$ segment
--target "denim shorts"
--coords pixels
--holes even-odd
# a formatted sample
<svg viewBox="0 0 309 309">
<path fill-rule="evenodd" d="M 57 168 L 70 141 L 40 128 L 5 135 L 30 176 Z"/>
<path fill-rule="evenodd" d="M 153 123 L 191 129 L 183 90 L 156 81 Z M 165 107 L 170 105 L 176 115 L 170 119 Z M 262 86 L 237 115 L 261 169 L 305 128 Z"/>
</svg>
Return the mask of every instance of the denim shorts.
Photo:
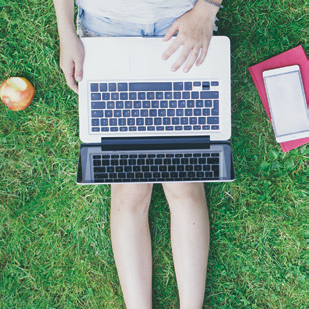
<svg viewBox="0 0 309 309">
<path fill-rule="evenodd" d="M 91 15 L 85 12 L 80 6 L 78 10 L 77 23 L 77 32 L 80 37 L 114 36 L 164 36 L 166 31 L 170 27 L 177 17 L 169 18 L 165 18 L 158 21 L 152 24 L 138 24 L 126 22 L 118 20 L 113 20 L 109 18 L 105 17 L 99 17 Z"/>
</svg>

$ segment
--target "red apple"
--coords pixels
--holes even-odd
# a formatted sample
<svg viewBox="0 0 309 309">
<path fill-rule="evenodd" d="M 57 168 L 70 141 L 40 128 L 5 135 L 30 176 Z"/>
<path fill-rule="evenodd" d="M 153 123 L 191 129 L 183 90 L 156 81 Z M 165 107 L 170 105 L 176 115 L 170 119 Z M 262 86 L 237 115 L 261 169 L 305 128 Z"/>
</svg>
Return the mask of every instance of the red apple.
<svg viewBox="0 0 309 309">
<path fill-rule="evenodd" d="M 32 101 L 35 92 L 34 88 L 30 82 L 26 78 L 20 77 L 11 77 L 4 81 L 0 87 L 0 97 L 4 104 L 10 109 L 14 111 L 19 111 L 24 109 L 29 106 Z"/>
</svg>

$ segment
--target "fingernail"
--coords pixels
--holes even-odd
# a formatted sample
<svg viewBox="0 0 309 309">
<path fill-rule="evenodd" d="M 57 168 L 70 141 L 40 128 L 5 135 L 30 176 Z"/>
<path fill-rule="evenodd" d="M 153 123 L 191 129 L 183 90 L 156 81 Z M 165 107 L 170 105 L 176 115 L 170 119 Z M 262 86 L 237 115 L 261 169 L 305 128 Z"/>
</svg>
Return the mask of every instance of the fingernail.
<svg viewBox="0 0 309 309">
<path fill-rule="evenodd" d="M 166 56 L 162 56 L 162 60 L 166 60 L 167 59 Z"/>
<path fill-rule="evenodd" d="M 175 72 L 176 70 L 173 66 L 171 69 L 172 72 Z"/>
<path fill-rule="evenodd" d="M 188 68 L 184 68 L 183 72 L 184 71 L 186 73 L 189 71 Z"/>
</svg>

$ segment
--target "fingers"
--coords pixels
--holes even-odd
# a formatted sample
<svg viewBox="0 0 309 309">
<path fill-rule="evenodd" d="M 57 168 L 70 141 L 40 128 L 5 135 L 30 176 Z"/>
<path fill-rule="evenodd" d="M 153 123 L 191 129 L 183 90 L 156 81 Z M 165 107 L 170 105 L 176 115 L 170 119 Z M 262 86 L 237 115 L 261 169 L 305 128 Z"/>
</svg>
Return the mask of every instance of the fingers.
<svg viewBox="0 0 309 309">
<path fill-rule="evenodd" d="M 171 39 L 179 29 L 179 24 L 176 22 L 174 22 L 171 26 L 166 32 L 162 40 L 165 41 L 167 41 Z"/>
<path fill-rule="evenodd" d="M 181 54 L 171 68 L 171 71 L 175 72 L 185 63 L 186 63 L 183 69 L 185 73 L 189 72 L 195 62 L 197 66 L 202 64 L 206 57 L 208 49 L 209 44 L 208 40 L 204 45 L 196 44 L 188 42 L 184 43 L 176 38 L 174 42 L 170 46 L 164 53 L 162 56 L 162 59 L 166 60 L 173 54 L 183 45 L 183 48 Z"/>
<path fill-rule="evenodd" d="M 65 76 L 66 82 L 69 87 L 76 93 L 78 93 L 78 88 L 75 82 L 76 81 L 75 76 L 75 66 L 73 60 L 72 62 L 65 64 L 61 65 L 61 68 Z"/>
</svg>

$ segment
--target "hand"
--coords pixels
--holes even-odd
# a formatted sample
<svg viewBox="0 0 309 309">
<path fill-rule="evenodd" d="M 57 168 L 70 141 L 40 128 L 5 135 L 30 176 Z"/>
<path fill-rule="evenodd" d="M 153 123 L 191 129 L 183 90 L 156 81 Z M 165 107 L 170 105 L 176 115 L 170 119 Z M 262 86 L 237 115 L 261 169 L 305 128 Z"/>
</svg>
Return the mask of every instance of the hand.
<svg viewBox="0 0 309 309">
<path fill-rule="evenodd" d="M 207 7 L 201 7 L 205 4 L 198 2 L 194 8 L 177 19 L 167 31 L 162 41 L 167 41 L 171 39 L 176 32 L 178 31 L 176 38 L 162 56 L 164 60 L 168 59 L 179 47 L 183 45 L 183 48 L 181 54 L 175 63 L 172 65 L 171 70 L 176 71 L 188 60 L 183 69 L 184 72 L 188 72 L 191 69 L 195 62 L 197 66 L 203 63 L 206 57 L 213 30 L 213 26 L 216 14 L 218 9 L 206 6 Z"/>
<path fill-rule="evenodd" d="M 78 93 L 78 87 L 76 83 L 81 81 L 83 77 L 84 50 L 84 47 L 80 39 L 75 35 L 75 34 L 60 38 L 60 66 L 65 76 L 67 84 L 74 92 Z"/>
</svg>

